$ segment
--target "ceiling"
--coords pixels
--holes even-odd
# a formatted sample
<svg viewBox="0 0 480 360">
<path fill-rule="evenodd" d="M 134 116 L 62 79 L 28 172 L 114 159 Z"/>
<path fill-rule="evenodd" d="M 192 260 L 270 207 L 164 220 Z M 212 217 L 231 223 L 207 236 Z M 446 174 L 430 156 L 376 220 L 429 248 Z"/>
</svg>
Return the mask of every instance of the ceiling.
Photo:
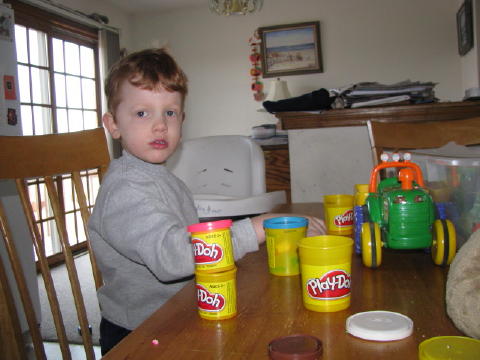
<svg viewBox="0 0 480 360">
<path fill-rule="evenodd" d="M 207 0 L 132 0 L 103 0 L 117 6 L 123 10 L 129 12 L 159 11 L 166 11 L 179 8 L 193 6 L 199 6 L 203 4 L 208 8 L 208 4 Z"/>
</svg>

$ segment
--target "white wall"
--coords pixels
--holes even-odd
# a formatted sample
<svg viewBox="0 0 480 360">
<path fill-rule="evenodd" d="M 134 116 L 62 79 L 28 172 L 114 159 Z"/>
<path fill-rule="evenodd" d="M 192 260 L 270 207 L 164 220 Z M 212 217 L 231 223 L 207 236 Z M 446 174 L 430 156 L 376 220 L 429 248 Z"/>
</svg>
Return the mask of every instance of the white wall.
<svg viewBox="0 0 480 360">
<path fill-rule="evenodd" d="M 260 103 L 254 101 L 250 88 L 248 39 L 257 27 L 320 20 L 324 73 L 318 74 L 286 77 L 293 97 L 322 87 L 331 88 L 361 81 L 376 81 L 391 83 L 407 79 L 437 82 L 436 93 L 441 100 L 459 100 L 463 95 L 460 58 L 457 49 L 455 13 L 457 9 L 457 1 L 447 0 L 336 0 L 266 0 L 260 13 L 243 17 L 223 17 L 210 13 L 206 4 L 198 7 L 158 14 L 148 13 L 134 15 L 132 25 L 132 39 L 136 39 L 132 50 L 167 44 L 190 78 L 190 93 L 187 103 L 187 119 L 184 129 L 184 136 L 188 138 L 216 134 L 249 134 L 252 126 L 267 122 L 276 122 L 273 116 L 255 111 L 260 107 Z"/>
<path fill-rule="evenodd" d="M 77 10 L 86 14 L 96 13 L 107 16 L 109 19 L 108 25 L 113 27 L 119 29 L 120 39 L 120 46 L 126 48 L 130 48 L 133 42 L 131 36 L 131 15 L 107 1 L 99 0 L 55 0 L 54 2 L 70 8 L 70 9 Z"/>
</svg>

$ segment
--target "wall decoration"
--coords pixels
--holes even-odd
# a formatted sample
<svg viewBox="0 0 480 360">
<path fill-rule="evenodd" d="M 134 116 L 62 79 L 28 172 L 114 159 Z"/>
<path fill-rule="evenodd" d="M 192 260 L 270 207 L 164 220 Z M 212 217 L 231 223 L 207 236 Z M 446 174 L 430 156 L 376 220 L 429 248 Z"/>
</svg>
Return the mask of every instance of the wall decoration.
<svg viewBox="0 0 480 360">
<path fill-rule="evenodd" d="M 472 4 L 471 0 L 465 0 L 458 11 L 456 16 L 457 20 L 458 51 L 461 56 L 465 55 L 473 46 L 473 25 Z"/>
<path fill-rule="evenodd" d="M 13 40 L 13 29 L 14 29 L 13 25 L 12 16 L 11 15 L 7 13 L 3 13 L 1 9 L 0 10 L 0 40 L 14 41 Z"/>
<path fill-rule="evenodd" d="M 8 75 L 4 75 L 3 79 L 4 93 L 4 98 L 7 100 L 16 100 L 16 94 L 14 76 Z"/>
<path fill-rule="evenodd" d="M 264 27 L 259 28 L 259 32 L 261 43 L 262 73 L 264 78 L 289 75 L 294 75 L 323 72 L 321 54 L 320 31 L 320 25 L 318 21 L 310 22 Z"/>
<path fill-rule="evenodd" d="M 252 67 L 250 71 L 250 75 L 252 76 L 252 80 L 251 89 L 254 93 L 254 99 L 257 101 L 262 101 L 265 97 L 263 90 L 263 84 L 260 79 L 262 74 L 260 66 L 261 66 L 260 61 L 261 57 L 260 52 L 260 46 L 261 42 L 258 31 L 257 29 L 249 40 L 249 43 L 251 50 L 249 57 Z"/>
<path fill-rule="evenodd" d="M 17 118 L 16 109 L 10 108 L 8 108 L 7 115 L 7 121 L 8 125 L 12 125 L 13 126 L 17 125 Z"/>
</svg>

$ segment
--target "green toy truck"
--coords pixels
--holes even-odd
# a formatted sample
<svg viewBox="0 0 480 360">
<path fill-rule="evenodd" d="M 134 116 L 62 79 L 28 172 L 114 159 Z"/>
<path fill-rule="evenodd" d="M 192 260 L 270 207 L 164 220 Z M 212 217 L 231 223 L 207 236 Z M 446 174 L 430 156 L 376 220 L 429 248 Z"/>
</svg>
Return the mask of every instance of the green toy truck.
<svg viewBox="0 0 480 360">
<path fill-rule="evenodd" d="M 365 204 L 361 207 L 362 215 L 355 218 L 362 218 L 360 242 L 363 265 L 372 268 L 380 267 L 382 260 L 382 247 L 394 249 L 422 249 L 431 248 L 432 261 L 437 265 L 446 265 L 452 262 L 456 249 L 456 235 L 453 223 L 444 217 L 436 218 L 436 206 L 431 196 L 425 187 L 420 166 L 410 161 L 410 155 L 405 153 L 402 161 L 397 153 L 395 159 L 389 162 L 387 154 L 382 154 L 382 163 L 372 169 L 369 186 L 369 194 L 366 199 Z M 383 179 L 377 184 L 377 179 L 381 170 L 395 168 L 396 176 Z"/>
</svg>

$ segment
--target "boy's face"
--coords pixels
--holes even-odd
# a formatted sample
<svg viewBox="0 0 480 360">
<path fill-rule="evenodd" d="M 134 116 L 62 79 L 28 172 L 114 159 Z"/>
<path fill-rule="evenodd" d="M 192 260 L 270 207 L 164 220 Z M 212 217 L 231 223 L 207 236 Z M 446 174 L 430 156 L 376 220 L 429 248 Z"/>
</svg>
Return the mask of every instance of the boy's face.
<svg viewBox="0 0 480 360">
<path fill-rule="evenodd" d="M 173 153 L 180 142 L 182 124 L 184 115 L 183 111 L 181 94 L 177 92 L 169 92 L 161 86 L 153 90 L 144 89 L 134 86 L 128 81 L 124 81 L 119 89 L 120 102 L 115 110 L 115 118 L 109 113 L 104 115 L 103 120 L 105 125 L 114 139 L 121 139 L 122 146 L 131 154 L 149 163 L 164 163 Z"/>
</svg>

